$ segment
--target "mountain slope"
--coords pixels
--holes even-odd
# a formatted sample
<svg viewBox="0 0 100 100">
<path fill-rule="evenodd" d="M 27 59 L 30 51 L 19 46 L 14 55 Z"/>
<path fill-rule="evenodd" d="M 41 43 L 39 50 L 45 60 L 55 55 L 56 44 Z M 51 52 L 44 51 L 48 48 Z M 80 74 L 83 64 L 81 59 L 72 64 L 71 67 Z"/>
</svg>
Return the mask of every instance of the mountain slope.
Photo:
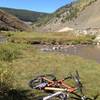
<svg viewBox="0 0 100 100">
<path fill-rule="evenodd" d="M 7 12 L 2 11 L 4 10 L 0 10 L 0 30 L 9 31 L 17 31 L 15 30 L 24 31 L 30 31 L 33 29 L 28 25 L 24 23 L 24 22 L 20 20 L 16 17 L 12 15 L 7 13 Z"/>
<path fill-rule="evenodd" d="M 100 28 L 100 0 L 98 0 L 92 4 L 90 4 L 92 5 L 88 7 L 83 11 L 82 11 L 78 17 L 74 22 L 75 24 L 76 22 L 76 26 L 73 26 L 77 28 L 77 27 L 80 28 Z"/>
<path fill-rule="evenodd" d="M 0 7 L 0 9 L 1 9 L 15 16 L 24 21 L 33 22 L 37 21 L 38 19 L 47 15 L 49 14 L 45 13 L 44 13 L 32 11 L 19 9 L 8 8 Z"/>
<path fill-rule="evenodd" d="M 96 25 L 96 24 L 99 19 L 99 11 L 100 1 L 98 0 L 78 0 L 74 2 L 73 2 L 70 4 L 64 6 L 60 8 L 52 14 L 50 15 L 52 16 L 49 16 L 46 22 L 43 26 L 40 26 L 40 30 L 45 31 L 58 31 L 66 27 L 74 28 L 84 28 L 91 27 L 91 23 L 93 25 L 94 23 L 94 27 L 98 26 L 100 24 Z M 91 15 L 91 19 L 89 18 Z M 94 11 L 93 13 L 91 12 Z M 88 21 L 88 25 L 87 23 Z M 69 28 L 65 28 L 67 29 Z"/>
</svg>

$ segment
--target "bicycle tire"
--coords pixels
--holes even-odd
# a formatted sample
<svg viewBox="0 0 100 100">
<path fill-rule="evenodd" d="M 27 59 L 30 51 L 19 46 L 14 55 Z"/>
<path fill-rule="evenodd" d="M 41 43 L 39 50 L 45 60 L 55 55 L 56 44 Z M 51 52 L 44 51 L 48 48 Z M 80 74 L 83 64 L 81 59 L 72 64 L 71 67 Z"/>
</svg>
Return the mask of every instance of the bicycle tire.
<svg viewBox="0 0 100 100">
<path fill-rule="evenodd" d="M 98 95 L 93 98 L 87 97 L 86 96 L 83 98 L 79 95 L 75 94 L 76 96 L 77 97 L 73 96 L 75 97 L 69 97 L 75 100 L 96 100 L 98 97 Z"/>
<path fill-rule="evenodd" d="M 53 74 L 46 74 L 42 76 L 45 77 L 50 80 L 52 81 L 57 79 L 56 78 Z"/>
<path fill-rule="evenodd" d="M 86 100 L 92 100 L 94 99 L 86 98 Z"/>
<path fill-rule="evenodd" d="M 33 89 L 36 89 L 36 85 L 37 86 L 42 83 L 45 82 L 47 81 L 43 80 L 43 77 L 45 77 L 49 79 L 53 81 L 54 80 L 57 78 L 53 75 L 51 74 L 46 74 L 44 75 L 40 75 L 33 79 L 29 82 L 29 86 Z M 50 78 L 51 78 L 52 79 L 50 79 Z"/>
</svg>

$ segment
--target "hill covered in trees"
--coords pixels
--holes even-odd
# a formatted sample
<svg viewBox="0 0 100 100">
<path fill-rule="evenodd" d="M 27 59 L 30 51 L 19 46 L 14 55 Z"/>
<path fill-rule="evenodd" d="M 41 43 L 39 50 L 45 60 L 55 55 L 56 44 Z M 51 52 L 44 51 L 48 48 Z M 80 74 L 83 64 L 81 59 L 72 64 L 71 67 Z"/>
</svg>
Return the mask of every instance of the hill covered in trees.
<svg viewBox="0 0 100 100">
<path fill-rule="evenodd" d="M 19 18 L 19 19 L 27 22 L 27 21 L 30 22 L 35 22 L 42 17 L 47 16 L 45 15 L 49 15 L 47 13 L 37 12 L 28 10 L 18 9 L 8 8 L 0 7 L 0 9 L 1 9 Z"/>
<path fill-rule="evenodd" d="M 16 17 L 2 10 L 0 10 L 0 30 L 7 31 L 18 31 L 16 30 L 21 31 L 31 31 L 32 30 L 31 26 L 30 26 L 26 24 L 22 21 Z"/>
</svg>

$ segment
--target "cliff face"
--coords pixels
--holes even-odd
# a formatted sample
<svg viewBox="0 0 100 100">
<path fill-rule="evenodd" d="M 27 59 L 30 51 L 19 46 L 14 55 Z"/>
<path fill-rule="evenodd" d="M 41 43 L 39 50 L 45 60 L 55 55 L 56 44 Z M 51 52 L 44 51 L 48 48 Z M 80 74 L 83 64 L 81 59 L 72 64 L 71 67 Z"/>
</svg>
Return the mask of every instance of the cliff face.
<svg viewBox="0 0 100 100">
<path fill-rule="evenodd" d="M 0 30 L 9 31 L 17 31 L 15 30 L 24 31 L 30 31 L 33 29 L 28 25 L 24 23 L 24 22 L 20 20 L 16 17 L 12 15 L 7 13 L 7 12 L 2 11 L 4 10 L 0 10 Z"/>
</svg>

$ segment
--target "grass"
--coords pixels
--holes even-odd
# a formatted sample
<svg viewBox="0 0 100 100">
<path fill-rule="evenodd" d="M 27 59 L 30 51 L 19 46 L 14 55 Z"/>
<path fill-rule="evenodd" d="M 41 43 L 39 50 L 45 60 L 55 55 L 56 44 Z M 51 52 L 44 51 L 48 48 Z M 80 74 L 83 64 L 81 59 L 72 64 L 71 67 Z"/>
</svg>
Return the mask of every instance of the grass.
<svg viewBox="0 0 100 100">
<path fill-rule="evenodd" d="M 74 32 L 60 33 L 41 33 L 29 32 L 31 33 L 23 32 L 10 32 L 5 34 L 9 37 L 9 41 L 13 42 L 14 43 L 21 43 L 36 44 L 69 44 L 67 45 L 72 44 L 91 44 L 93 43 L 93 39 L 96 37 L 93 35 L 78 35 L 78 36 L 73 33 Z"/>
<path fill-rule="evenodd" d="M 75 56 L 71 56 L 59 53 L 54 52 L 52 53 L 46 53 L 39 50 L 33 45 L 29 45 L 34 42 L 32 41 L 37 41 L 44 42 L 48 44 L 62 43 L 63 44 L 83 43 L 87 43 L 87 41 L 92 41 L 94 37 L 95 36 L 87 36 L 83 35 L 77 36 L 73 34 L 69 33 L 31 33 L 21 32 L 16 33 L 8 32 L 10 33 L 6 33 L 6 34 L 13 43 L 10 43 L 0 44 L 0 80 L 1 84 L 3 79 L 3 81 L 4 87 L 7 89 L 8 93 L 8 97 L 5 99 L 2 100 L 11 100 L 12 96 L 11 93 L 9 97 L 9 91 L 12 93 L 11 91 L 13 91 L 15 98 L 14 100 L 17 100 L 15 95 L 18 93 L 19 96 L 20 94 L 25 96 L 30 100 L 31 100 L 28 94 L 33 93 L 34 93 L 37 95 L 42 95 L 42 93 L 38 91 L 33 91 L 29 88 L 28 83 L 32 78 L 38 75 L 51 73 L 57 76 L 58 79 L 62 78 L 68 74 L 69 72 L 73 72 L 73 74 L 75 70 L 78 70 L 82 79 L 82 82 L 85 84 L 87 92 L 86 94 L 91 95 L 93 95 L 99 92 L 100 80 L 99 75 L 100 77 L 100 64 L 96 63 L 95 61 L 87 60 L 84 59 L 80 57 Z M 33 98 L 32 100 L 37 100 Z M 20 100 L 24 100 L 26 99 L 22 99 Z M 75 41 L 77 40 L 78 42 Z M 3 78 L 2 76 L 3 74 Z M 24 95 L 23 93 L 24 91 Z"/>
<path fill-rule="evenodd" d="M 73 71 L 78 70 L 82 79 L 82 82 L 85 84 L 88 96 L 89 95 L 93 95 L 99 92 L 100 80 L 99 75 L 100 77 L 100 65 L 93 61 L 87 60 L 84 59 L 76 56 L 68 56 L 63 54 L 53 53 L 44 53 L 39 51 L 39 50 L 32 46 L 26 45 L 17 44 L 13 44 L 11 45 L 16 46 L 22 48 L 22 52 L 23 52 L 22 58 L 15 59 L 11 64 L 13 72 L 14 72 L 13 76 L 15 81 L 13 85 L 15 89 L 19 89 L 26 90 L 30 89 L 28 85 L 28 82 L 34 77 L 38 75 L 44 74 L 51 73 L 55 74 L 58 78 L 61 78 L 65 76 L 70 72 L 75 72 Z M 38 94 L 39 93 L 35 91 L 38 95 L 42 95 L 40 93 Z"/>
<path fill-rule="evenodd" d="M 100 65 L 98 64 L 96 64 L 96 62 L 85 60 L 79 57 L 75 56 L 67 56 L 63 54 L 53 53 L 46 53 L 40 52 L 36 49 L 33 47 L 31 48 L 30 48 L 23 52 L 25 53 L 23 58 L 22 60 L 18 59 L 13 63 L 14 68 L 16 72 L 16 78 L 19 79 L 19 82 L 18 82 L 22 87 L 25 86 L 27 87 L 27 84 L 28 80 L 32 79 L 35 76 L 41 74 L 52 73 L 54 74 L 60 78 L 67 75 L 70 72 L 72 72 L 76 70 L 79 70 L 81 76 L 85 84 L 89 86 L 88 87 L 91 91 L 95 91 L 95 92 L 99 89 L 95 88 L 100 86 L 99 81 L 100 81 L 99 78 L 99 69 L 100 71 L 99 67 Z M 92 80 L 96 80 L 96 84 L 94 81 Z M 20 66 L 20 70 L 19 68 Z M 20 73 L 20 77 L 19 75 Z M 94 86 L 96 85 L 96 87 Z"/>
</svg>

